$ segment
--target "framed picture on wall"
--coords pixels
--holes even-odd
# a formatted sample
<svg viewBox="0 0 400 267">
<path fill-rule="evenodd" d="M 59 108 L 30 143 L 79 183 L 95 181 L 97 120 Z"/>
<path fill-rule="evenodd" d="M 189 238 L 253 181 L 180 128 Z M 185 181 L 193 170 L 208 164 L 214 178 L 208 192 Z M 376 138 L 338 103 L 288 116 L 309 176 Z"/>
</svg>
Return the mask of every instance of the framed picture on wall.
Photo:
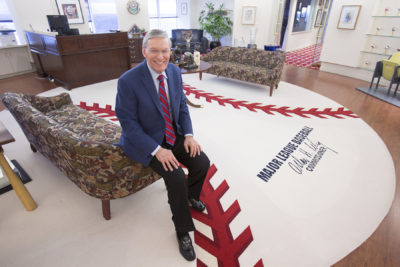
<svg viewBox="0 0 400 267">
<path fill-rule="evenodd" d="M 242 24 L 249 25 L 251 25 L 255 24 L 256 8 L 255 6 L 244 6 L 242 9 Z"/>
<path fill-rule="evenodd" d="M 316 16 L 315 23 L 314 27 L 319 27 L 323 26 L 322 23 L 322 9 L 318 9 L 317 12 Z"/>
<path fill-rule="evenodd" d="M 361 8 L 361 5 L 343 5 L 342 8 L 337 27 L 339 29 L 347 29 L 351 30 L 355 29 L 358 19 Z"/>
<path fill-rule="evenodd" d="M 181 3 L 181 15 L 187 15 L 188 10 L 187 9 L 187 3 Z"/>
<path fill-rule="evenodd" d="M 80 4 L 80 0 L 56 0 L 57 5 L 59 14 L 62 15 L 66 15 L 68 20 L 69 25 L 70 24 L 80 24 L 84 23 L 84 21 Z"/>
</svg>

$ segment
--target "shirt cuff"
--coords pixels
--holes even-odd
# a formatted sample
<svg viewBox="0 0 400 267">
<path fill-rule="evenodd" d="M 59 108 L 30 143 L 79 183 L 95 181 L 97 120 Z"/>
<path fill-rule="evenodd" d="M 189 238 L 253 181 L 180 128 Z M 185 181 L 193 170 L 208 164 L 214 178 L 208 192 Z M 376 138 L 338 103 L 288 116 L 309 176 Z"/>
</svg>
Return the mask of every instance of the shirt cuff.
<svg viewBox="0 0 400 267">
<path fill-rule="evenodd" d="M 154 157 L 155 155 L 161 147 L 162 146 L 158 145 L 155 150 L 150 154 Z"/>
</svg>

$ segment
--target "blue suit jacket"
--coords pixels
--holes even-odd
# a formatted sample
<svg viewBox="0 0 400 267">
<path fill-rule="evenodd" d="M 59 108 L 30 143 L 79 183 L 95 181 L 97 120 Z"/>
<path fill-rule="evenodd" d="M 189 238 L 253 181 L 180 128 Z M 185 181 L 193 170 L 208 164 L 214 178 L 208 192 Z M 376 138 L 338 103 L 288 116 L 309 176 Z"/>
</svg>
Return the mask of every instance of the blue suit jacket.
<svg viewBox="0 0 400 267">
<path fill-rule="evenodd" d="M 142 164 L 148 166 L 153 156 L 150 154 L 155 150 L 157 146 L 162 144 L 165 132 L 165 122 L 162 113 L 158 91 L 155 86 L 145 60 L 143 62 L 134 68 L 127 71 L 118 79 L 118 90 L 116 100 L 116 114 L 120 122 L 122 129 L 122 133 L 119 144 L 127 155 L 133 160 Z M 190 116 L 182 86 L 182 79 L 180 69 L 173 64 L 169 64 L 165 72 L 168 78 L 168 83 L 171 111 L 177 130 L 177 134 L 183 135 L 188 134 L 193 134 L 192 126 Z"/>
</svg>

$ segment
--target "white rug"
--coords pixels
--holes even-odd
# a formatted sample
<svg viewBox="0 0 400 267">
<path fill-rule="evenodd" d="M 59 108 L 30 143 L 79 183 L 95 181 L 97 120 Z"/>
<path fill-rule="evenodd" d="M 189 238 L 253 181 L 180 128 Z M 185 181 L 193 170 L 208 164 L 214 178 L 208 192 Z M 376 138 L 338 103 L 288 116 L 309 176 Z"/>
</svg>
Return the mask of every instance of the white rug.
<svg viewBox="0 0 400 267">
<path fill-rule="evenodd" d="M 283 82 L 270 98 L 267 88 L 204 74 L 201 82 L 196 74 L 182 76 L 190 101 L 204 105 L 202 109 L 190 108 L 196 138 L 208 155 L 213 165 L 209 173 L 209 182 L 203 188 L 203 198 L 207 205 L 207 214 L 193 213 L 197 230 L 195 239 L 198 261 L 188 263 L 179 254 L 164 184 L 161 180 L 131 196 L 111 201 L 112 220 L 106 222 L 102 217 L 100 201 L 85 194 L 72 183 L 51 163 L 40 154 L 31 152 L 29 145 L 18 125 L 7 110 L 0 113 L 0 118 L 17 141 L 3 147 L 9 158 L 17 160 L 34 180 L 26 185 L 39 206 L 34 212 L 26 212 L 13 191 L 0 195 L 0 209 L 2 213 L 0 220 L 0 266 L 206 266 L 329 266 L 341 259 L 357 247 L 373 233 L 388 211 L 394 196 L 395 174 L 391 157 L 383 142 L 369 126 L 350 111 L 329 99 L 305 89 Z M 67 91 L 78 106 L 82 100 L 89 108 L 98 102 L 100 109 L 110 105 L 114 111 L 116 89 L 116 79 Z M 66 92 L 62 87 L 41 94 L 48 96 Z"/>
</svg>

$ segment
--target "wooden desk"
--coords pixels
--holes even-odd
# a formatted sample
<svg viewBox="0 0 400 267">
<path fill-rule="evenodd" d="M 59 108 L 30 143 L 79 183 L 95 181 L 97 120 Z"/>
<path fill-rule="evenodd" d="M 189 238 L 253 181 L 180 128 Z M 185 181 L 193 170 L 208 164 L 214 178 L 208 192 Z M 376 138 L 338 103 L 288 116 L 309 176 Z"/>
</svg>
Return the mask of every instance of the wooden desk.
<svg viewBox="0 0 400 267">
<path fill-rule="evenodd" d="M 118 77 L 124 72 L 130 68 L 130 63 L 128 37 L 126 32 L 99 34 L 90 34 L 67 36 L 56 36 L 43 33 L 31 32 L 25 31 L 38 74 L 44 77 L 49 76 L 55 80 L 55 82 L 68 89 L 113 79 Z"/>
<path fill-rule="evenodd" d="M 1 145 L 4 145 L 16 141 L 13 137 L 8 131 L 1 121 L 0 124 L 0 164 L 14 190 L 27 211 L 35 210 L 37 206 L 29 192 L 21 181 L 12 170 L 4 156 L 4 151 Z"/>
</svg>

